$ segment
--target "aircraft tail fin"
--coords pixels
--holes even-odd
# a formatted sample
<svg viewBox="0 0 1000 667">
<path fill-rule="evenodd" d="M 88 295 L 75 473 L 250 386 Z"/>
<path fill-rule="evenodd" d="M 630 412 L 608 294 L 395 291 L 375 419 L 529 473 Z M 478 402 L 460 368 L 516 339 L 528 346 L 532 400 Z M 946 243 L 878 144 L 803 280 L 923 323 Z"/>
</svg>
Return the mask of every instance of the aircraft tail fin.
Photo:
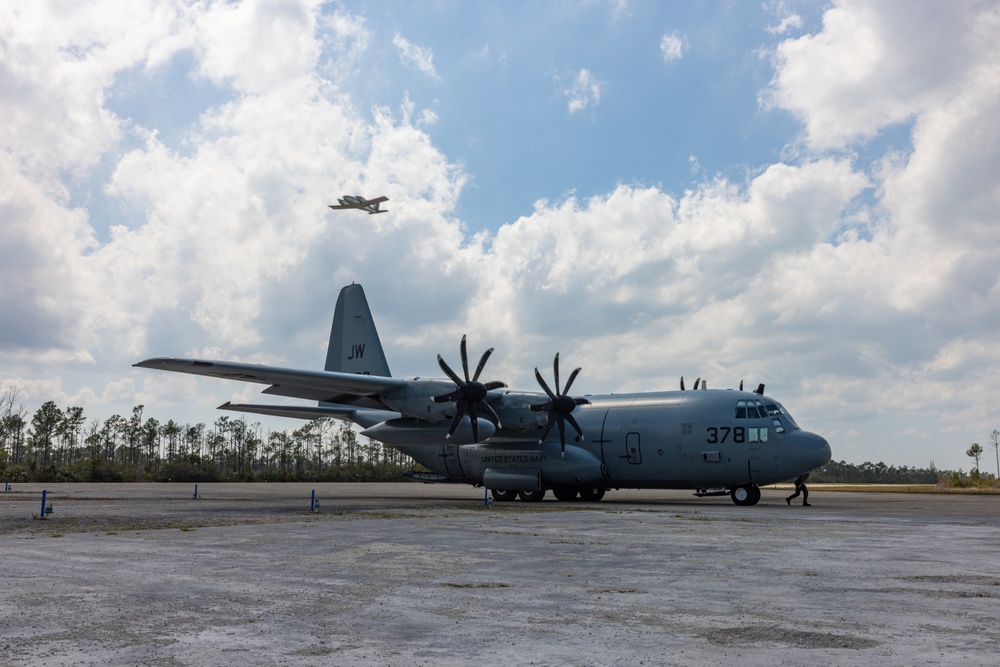
<svg viewBox="0 0 1000 667">
<path fill-rule="evenodd" d="M 362 286 L 358 284 L 351 284 L 341 290 L 336 305 L 324 370 L 386 377 L 391 377 L 389 369 Z"/>
</svg>

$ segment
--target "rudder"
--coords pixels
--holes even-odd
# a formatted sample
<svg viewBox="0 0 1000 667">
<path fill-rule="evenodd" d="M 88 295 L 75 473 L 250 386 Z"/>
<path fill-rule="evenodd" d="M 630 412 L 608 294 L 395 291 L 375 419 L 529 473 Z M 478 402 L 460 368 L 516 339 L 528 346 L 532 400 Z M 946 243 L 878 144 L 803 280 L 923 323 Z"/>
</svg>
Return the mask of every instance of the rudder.
<svg viewBox="0 0 1000 667">
<path fill-rule="evenodd" d="M 341 290 L 336 304 L 325 366 L 324 370 L 386 377 L 391 377 L 389 369 L 364 292 L 361 285 L 352 283 Z"/>
</svg>

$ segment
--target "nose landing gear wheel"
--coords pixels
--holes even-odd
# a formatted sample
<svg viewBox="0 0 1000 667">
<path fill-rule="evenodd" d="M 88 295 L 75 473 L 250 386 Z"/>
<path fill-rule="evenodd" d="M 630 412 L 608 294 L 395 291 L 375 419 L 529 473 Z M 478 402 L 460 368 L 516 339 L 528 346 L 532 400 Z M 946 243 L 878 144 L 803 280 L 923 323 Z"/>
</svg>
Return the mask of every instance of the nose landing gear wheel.
<svg viewBox="0 0 1000 667">
<path fill-rule="evenodd" d="M 761 495 L 760 489 L 757 485 L 752 484 L 735 487 L 731 490 L 731 498 L 734 503 L 739 506 L 752 506 L 759 502 Z"/>
</svg>

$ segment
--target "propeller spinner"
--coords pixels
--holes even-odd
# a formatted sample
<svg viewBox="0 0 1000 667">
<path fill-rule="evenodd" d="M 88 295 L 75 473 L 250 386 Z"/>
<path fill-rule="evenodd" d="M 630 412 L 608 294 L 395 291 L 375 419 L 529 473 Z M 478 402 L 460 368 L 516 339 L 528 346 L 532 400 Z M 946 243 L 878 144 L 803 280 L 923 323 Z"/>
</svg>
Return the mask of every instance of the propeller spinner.
<svg viewBox="0 0 1000 667">
<path fill-rule="evenodd" d="M 564 388 L 560 389 L 559 376 L 559 354 L 557 353 L 554 359 L 553 369 L 556 392 L 553 392 L 543 378 L 537 367 L 535 369 L 535 377 L 539 384 L 549 397 L 549 402 L 530 406 L 531 411 L 548 411 L 548 421 L 539 442 L 543 442 L 551 430 L 553 425 L 557 425 L 560 433 L 561 451 L 565 453 L 565 424 L 567 420 L 583 439 L 583 432 L 571 413 L 575 410 L 576 406 L 591 403 L 586 398 L 574 398 L 568 395 L 569 389 L 582 368 L 577 368 L 572 372 Z"/>
<path fill-rule="evenodd" d="M 437 359 L 441 368 L 456 385 L 456 389 L 450 393 L 432 398 L 437 403 L 456 402 L 456 413 L 447 434 L 448 439 L 454 434 L 465 415 L 469 414 L 474 442 L 479 442 L 478 418 L 481 410 L 485 417 L 500 429 L 500 421 L 497 414 L 485 399 L 489 390 L 506 387 L 505 383 L 497 381 L 482 383 L 478 380 L 489 357 L 493 353 L 493 348 L 488 349 L 482 356 L 473 375 L 470 380 L 466 338 L 463 334 L 460 346 L 461 359 L 464 375 L 464 379 L 452 370 L 439 353 Z"/>
</svg>

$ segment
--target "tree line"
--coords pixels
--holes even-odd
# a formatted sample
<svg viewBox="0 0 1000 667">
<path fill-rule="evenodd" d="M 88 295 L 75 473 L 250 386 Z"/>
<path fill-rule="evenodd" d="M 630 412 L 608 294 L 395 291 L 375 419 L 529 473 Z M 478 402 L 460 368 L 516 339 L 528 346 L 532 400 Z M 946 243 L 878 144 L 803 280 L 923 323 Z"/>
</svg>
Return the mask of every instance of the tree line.
<svg viewBox="0 0 1000 667">
<path fill-rule="evenodd" d="M 887 466 L 884 462 L 855 464 L 832 460 L 824 466 L 810 473 L 809 481 L 819 483 L 863 484 L 939 484 L 944 476 L 950 475 L 949 471 L 938 470 L 931 461 L 928 468 L 917 468 L 905 466 Z"/>
<path fill-rule="evenodd" d="M 16 388 L 8 388 L 0 397 L 0 478 L 14 482 L 249 481 L 397 481 L 401 473 L 414 467 L 413 460 L 397 450 L 357 434 L 347 423 L 326 418 L 314 420 L 295 430 L 265 431 L 259 422 L 250 423 L 243 417 L 220 416 L 213 424 L 180 424 L 144 416 L 144 405 L 135 405 L 130 416 L 115 415 L 105 420 L 87 420 L 81 407 L 62 408 L 48 400 L 29 419 Z M 810 474 L 810 481 L 823 483 L 890 484 L 936 484 L 961 487 L 997 485 L 997 476 L 979 470 L 980 446 L 975 444 L 966 454 L 975 459 L 976 466 L 971 472 L 938 470 L 932 462 L 925 468 L 887 466 L 884 462 L 855 464 L 834 460 Z M 996 449 L 1000 433 L 994 430 L 990 444 Z"/>
<path fill-rule="evenodd" d="M 104 420 L 86 420 L 82 407 L 61 408 L 51 400 L 45 403 L 29 418 L 16 389 L 8 389 L 0 398 L 0 478 L 13 482 L 121 482 L 144 481 L 204 482 L 219 481 L 395 481 L 415 464 L 408 456 L 358 434 L 345 423 L 326 418 L 314 420 L 295 430 L 265 431 L 259 422 L 250 423 L 243 417 L 220 416 L 213 424 L 179 424 L 171 419 L 163 423 L 144 414 L 144 405 L 136 405 L 129 416 L 116 415 Z"/>
</svg>

